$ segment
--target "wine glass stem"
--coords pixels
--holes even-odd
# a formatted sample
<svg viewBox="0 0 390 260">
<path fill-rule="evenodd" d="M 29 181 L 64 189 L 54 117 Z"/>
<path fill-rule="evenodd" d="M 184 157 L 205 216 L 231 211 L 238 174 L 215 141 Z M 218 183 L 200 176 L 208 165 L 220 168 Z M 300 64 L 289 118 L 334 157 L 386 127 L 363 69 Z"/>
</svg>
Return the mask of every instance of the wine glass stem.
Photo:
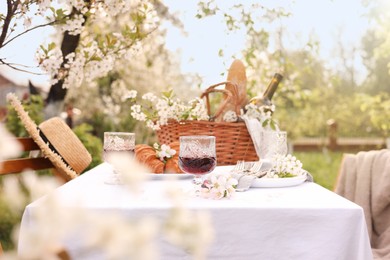
<svg viewBox="0 0 390 260">
<path fill-rule="evenodd" d="M 193 181 L 193 183 L 195 187 L 195 192 L 196 194 L 200 193 L 201 187 L 203 183 L 203 176 L 201 175 L 195 175 Z"/>
</svg>

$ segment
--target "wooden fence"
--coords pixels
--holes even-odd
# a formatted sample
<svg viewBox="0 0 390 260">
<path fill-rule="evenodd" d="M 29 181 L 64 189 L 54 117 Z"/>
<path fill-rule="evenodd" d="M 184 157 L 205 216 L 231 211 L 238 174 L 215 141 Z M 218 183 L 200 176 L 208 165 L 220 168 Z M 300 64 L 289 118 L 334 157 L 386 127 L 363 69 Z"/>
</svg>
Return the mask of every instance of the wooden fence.
<svg viewBox="0 0 390 260">
<path fill-rule="evenodd" d="M 293 151 L 321 151 L 325 149 L 328 149 L 332 151 L 351 152 L 363 151 L 374 150 L 382 149 L 387 147 L 386 140 L 385 138 L 356 138 L 338 137 L 337 132 L 337 123 L 333 120 L 328 120 L 328 136 L 323 138 L 300 138 L 291 142 L 291 144 Z"/>
</svg>

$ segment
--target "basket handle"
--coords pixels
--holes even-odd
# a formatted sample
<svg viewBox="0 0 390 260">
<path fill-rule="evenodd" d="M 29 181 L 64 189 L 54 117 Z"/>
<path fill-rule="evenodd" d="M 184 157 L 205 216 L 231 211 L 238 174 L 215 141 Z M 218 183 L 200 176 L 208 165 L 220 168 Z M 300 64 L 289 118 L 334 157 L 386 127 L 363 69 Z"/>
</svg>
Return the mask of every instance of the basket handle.
<svg viewBox="0 0 390 260">
<path fill-rule="evenodd" d="M 215 88 L 221 85 L 230 84 L 236 85 L 234 83 L 227 81 L 224 82 L 221 82 L 210 86 L 202 93 L 201 98 L 206 98 L 206 104 L 208 112 L 210 116 L 210 121 L 214 121 L 215 119 L 216 118 L 220 116 L 226 106 L 233 97 L 233 95 L 229 90 L 223 89 L 217 89 Z M 225 94 L 226 97 L 224 101 L 221 105 L 216 112 L 214 116 L 211 116 L 211 108 L 210 106 L 209 93 L 219 92 Z"/>
</svg>

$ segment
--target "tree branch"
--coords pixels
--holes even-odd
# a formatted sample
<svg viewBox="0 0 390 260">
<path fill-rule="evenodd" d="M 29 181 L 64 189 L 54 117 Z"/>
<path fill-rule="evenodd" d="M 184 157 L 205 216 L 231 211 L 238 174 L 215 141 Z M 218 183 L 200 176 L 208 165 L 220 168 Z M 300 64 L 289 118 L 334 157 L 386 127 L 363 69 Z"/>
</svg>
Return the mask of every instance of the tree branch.
<svg viewBox="0 0 390 260">
<path fill-rule="evenodd" d="M 28 29 L 21 33 L 17 35 L 16 35 L 4 43 L 5 44 L 0 45 L 0 49 L 1 48 L 5 46 L 17 38 L 33 30 L 43 27 L 55 24 L 56 22 L 57 21 L 53 21 L 45 24 L 38 25 L 34 27 Z"/>
<path fill-rule="evenodd" d="M 39 73 L 33 72 L 23 69 L 17 67 L 17 66 L 21 66 L 23 65 L 20 65 L 12 63 L 8 63 L 6 62 L 2 59 L 0 59 L 0 64 L 5 65 L 15 70 L 23 72 L 28 73 L 35 75 L 44 75 L 43 73 Z M 28 68 L 27 66 L 22 66 L 24 67 Z"/>
<path fill-rule="evenodd" d="M 4 22 L 2 30 L 0 37 L 0 48 L 2 48 L 7 35 L 10 23 L 11 23 L 12 17 L 14 15 L 14 11 L 12 3 L 12 0 L 7 0 L 7 13 L 4 19 Z"/>
</svg>

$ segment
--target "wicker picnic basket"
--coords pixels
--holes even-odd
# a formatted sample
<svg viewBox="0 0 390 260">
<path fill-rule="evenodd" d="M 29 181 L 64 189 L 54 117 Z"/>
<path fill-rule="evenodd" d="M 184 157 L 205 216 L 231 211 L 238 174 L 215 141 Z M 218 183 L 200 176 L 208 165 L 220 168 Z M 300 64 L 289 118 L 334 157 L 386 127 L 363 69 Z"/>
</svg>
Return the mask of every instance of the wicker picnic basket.
<svg viewBox="0 0 390 260">
<path fill-rule="evenodd" d="M 251 138 L 244 122 L 226 122 L 204 121 L 198 121 L 192 120 L 190 121 L 171 121 L 166 125 L 161 126 L 161 129 L 157 131 L 157 136 L 160 143 L 170 144 L 175 141 L 178 141 L 180 136 L 197 135 L 210 135 L 216 137 L 216 149 L 218 165 L 229 165 L 236 164 L 238 160 L 253 161 L 259 160 Z M 210 114 L 210 107 L 209 94 L 215 92 L 222 92 L 226 97 L 216 113 L 211 119 L 218 117 L 233 96 L 231 92 L 225 89 L 216 89 L 217 86 L 228 84 L 234 84 L 230 82 L 222 82 L 209 87 L 201 96 L 201 98 L 205 98 L 209 116 Z"/>
</svg>

